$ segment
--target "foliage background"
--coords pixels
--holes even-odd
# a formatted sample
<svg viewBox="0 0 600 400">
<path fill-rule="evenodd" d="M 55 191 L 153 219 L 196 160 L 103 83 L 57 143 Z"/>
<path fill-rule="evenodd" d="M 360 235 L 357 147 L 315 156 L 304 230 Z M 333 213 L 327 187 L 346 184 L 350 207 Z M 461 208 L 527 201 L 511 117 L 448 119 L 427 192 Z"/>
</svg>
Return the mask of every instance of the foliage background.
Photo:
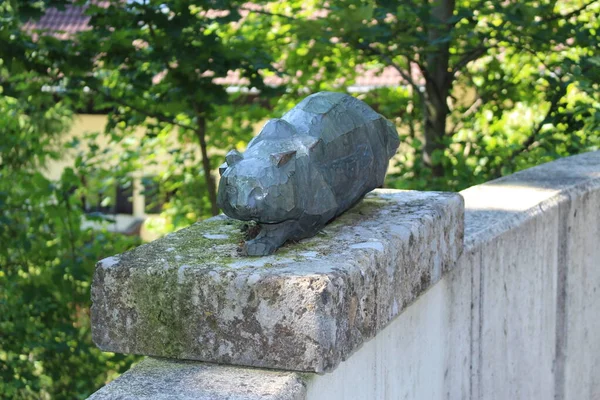
<svg viewBox="0 0 600 400">
<path fill-rule="evenodd" d="M 87 4 L 91 29 L 62 41 L 51 35 L 23 30 L 23 24 L 42 15 L 49 6 L 62 7 L 69 3 L 61 0 L 28 1 L 6 0 L 0 4 L 0 294 L 0 398 L 83 398 L 128 368 L 136 357 L 99 352 L 91 342 L 89 320 L 89 289 L 95 261 L 139 244 L 139 239 L 83 227 L 82 220 L 106 220 L 104 215 L 83 212 L 84 198 L 98 197 L 142 168 L 156 165 L 160 190 L 171 195 L 162 212 L 159 229 L 163 234 L 215 213 L 215 171 L 228 148 L 242 149 L 252 136 L 256 124 L 292 108 L 303 95 L 321 90 L 347 91 L 363 71 L 392 68 L 405 77 L 406 86 L 378 88 L 354 94 L 397 123 L 403 143 L 386 182 L 389 187 L 425 190 L 457 190 L 556 158 L 600 148 L 599 3 L 592 0 L 530 1 L 438 0 L 434 1 L 340 0 L 334 2 L 289 0 L 275 3 L 230 1 L 152 0 Z M 74 114 L 88 108 L 109 115 L 105 129 L 78 140 L 65 140 Z M 58 180 L 50 180 L 42 173 L 46 164 L 62 157 L 69 150 L 79 154 Z M 239 92 L 229 92 L 213 79 L 226 77 L 231 70 L 247 80 Z M 267 77 L 280 78 L 276 87 L 265 84 Z M 168 153 L 167 162 L 156 156 Z"/>
</svg>

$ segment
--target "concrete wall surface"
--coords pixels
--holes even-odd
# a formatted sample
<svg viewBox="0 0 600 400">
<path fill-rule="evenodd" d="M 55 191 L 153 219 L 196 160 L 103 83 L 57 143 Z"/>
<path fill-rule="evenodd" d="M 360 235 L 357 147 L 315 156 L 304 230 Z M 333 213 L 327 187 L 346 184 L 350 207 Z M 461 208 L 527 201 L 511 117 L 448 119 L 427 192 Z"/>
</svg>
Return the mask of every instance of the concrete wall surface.
<svg viewBox="0 0 600 400">
<path fill-rule="evenodd" d="M 444 271 L 439 279 L 428 282 L 411 304 L 330 372 L 321 374 L 227 366 L 207 363 L 148 358 L 113 382 L 92 395 L 91 399 L 335 399 L 545 399 L 571 400 L 600 399 L 600 152 L 592 152 L 555 161 L 462 191 L 464 200 L 464 247 L 458 260 Z"/>
</svg>

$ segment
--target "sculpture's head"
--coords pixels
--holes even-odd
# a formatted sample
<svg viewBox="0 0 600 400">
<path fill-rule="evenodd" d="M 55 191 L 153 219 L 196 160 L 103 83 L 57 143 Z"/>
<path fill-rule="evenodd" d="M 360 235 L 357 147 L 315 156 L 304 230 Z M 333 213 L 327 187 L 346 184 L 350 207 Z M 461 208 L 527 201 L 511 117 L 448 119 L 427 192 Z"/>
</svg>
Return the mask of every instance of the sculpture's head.
<svg viewBox="0 0 600 400">
<path fill-rule="evenodd" d="M 271 120 L 250 144 L 244 155 L 232 149 L 226 156 L 226 163 L 220 167 L 221 177 L 218 194 L 218 204 L 226 215 L 239 220 L 253 220 L 263 223 L 277 223 L 287 220 L 299 218 L 302 211 L 301 201 L 303 194 L 299 192 L 300 184 L 306 175 L 302 170 L 307 168 L 308 156 L 302 137 L 295 135 L 295 129 L 288 123 L 281 120 Z"/>
</svg>

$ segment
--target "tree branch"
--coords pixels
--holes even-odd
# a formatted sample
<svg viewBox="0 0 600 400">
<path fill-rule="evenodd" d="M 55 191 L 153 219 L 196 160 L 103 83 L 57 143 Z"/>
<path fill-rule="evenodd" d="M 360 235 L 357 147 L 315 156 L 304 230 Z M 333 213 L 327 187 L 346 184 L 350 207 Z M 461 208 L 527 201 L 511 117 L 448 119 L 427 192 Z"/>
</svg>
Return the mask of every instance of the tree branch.
<svg viewBox="0 0 600 400">
<path fill-rule="evenodd" d="M 211 212 L 213 216 L 219 214 L 219 208 L 217 202 L 217 195 L 215 182 L 211 172 L 211 164 L 207 149 L 206 133 L 206 120 L 204 111 L 194 101 L 193 106 L 196 113 L 198 123 L 198 127 L 195 132 L 200 144 L 202 159 L 202 163 L 208 195 L 211 205 Z"/>
<path fill-rule="evenodd" d="M 383 59 L 387 64 L 395 69 L 401 76 L 419 95 L 422 98 L 423 95 L 420 88 L 414 81 L 410 75 L 396 63 L 395 63 L 391 57 L 375 48 L 370 46 L 365 43 L 355 43 L 355 47 L 359 48 Z"/>
<path fill-rule="evenodd" d="M 512 44 L 516 47 L 529 53 L 533 56 L 544 66 L 545 70 L 548 74 L 554 74 L 560 78 L 562 78 L 562 74 L 557 73 L 555 69 L 553 70 L 535 51 L 525 46 L 520 45 L 517 43 L 513 42 Z"/>
<path fill-rule="evenodd" d="M 449 131 L 448 135 L 453 135 L 456 131 L 464 126 L 463 122 L 462 121 L 476 112 L 482 104 L 483 103 L 482 98 L 478 96 L 474 101 L 460 117 L 460 118 Z"/>
<path fill-rule="evenodd" d="M 548 18 L 542 19 L 541 22 L 549 22 L 554 21 L 558 19 L 568 19 L 572 17 L 581 13 L 582 12 L 590 6 L 597 2 L 599 0 L 593 0 L 587 3 L 586 3 L 580 7 L 566 14 L 556 14 Z"/>
<path fill-rule="evenodd" d="M 127 107 L 147 117 L 157 119 L 158 121 L 168 123 L 182 128 L 188 130 L 195 131 L 197 128 L 193 126 L 180 123 L 165 115 L 160 113 L 154 113 L 145 109 L 138 107 L 134 106 L 131 104 L 118 98 L 113 96 L 109 93 L 101 90 L 96 91 L 101 94 L 115 103 L 122 106 Z"/>
<path fill-rule="evenodd" d="M 242 10 L 259 14 L 261 14 L 274 17 L 278 17 L 286 19 L 293 21 L 297 21 L 297 19 L 291 16 L 286 15 L 277 13 L 273 13 L 265 10 L 259 9 L 253 9 L 242 6 L 241 8 L 240 6 L 240 10 Z"/>
<path fill-rule="evenodd" d="M 544 125 L 550 121 L 552 114 L 556 110 L 561 99 L 566 93 L 566 85 L 561 85 L 559 90 L 554 94 L 550 102 L 550 106 L 544 118 L 535 128 L 518 149 L 513 150 L 508 157 L 503 160 L 503 165 L 511 165 L 519 154 L 531 150 L 532 146 L 535 144 L 539 134 Z M 500 166 L 497 166 L 494 171 L 494 176 L 500 176 Z"/>
<path fill-rule="evenodd" d="M 470 62 L 475 60 L 479 58 L 487 52 L 489 48 L 487 47 L 479 47 L 471 51 L 466 53 L 462 59 L 458 61 L 452 70 L 452 75 L 454 75 L 464 67 Z"/>
</svg>

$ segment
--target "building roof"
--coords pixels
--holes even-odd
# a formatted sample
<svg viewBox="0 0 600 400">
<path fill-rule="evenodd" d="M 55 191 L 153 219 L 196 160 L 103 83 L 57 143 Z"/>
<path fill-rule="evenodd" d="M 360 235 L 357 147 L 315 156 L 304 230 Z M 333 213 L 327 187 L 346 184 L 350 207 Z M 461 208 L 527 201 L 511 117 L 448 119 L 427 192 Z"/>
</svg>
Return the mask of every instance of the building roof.
<svg viewBox="0 0 600 400">
<path fill-rule="evenodd" d="M 59 39 L 66 39 L 75 33 L 89 29 L 89 24 L 90 17 L 85 15 L 86 6 L 78 6 L 68 5 L 61 11 L 55 8 L 49 8 L 43 16 L 38 21 L 29 21 L 24 25 L 24 29 L 30 32 L 36 30 L 51 32 Z"/>
<path fill-rule="evenodd" d="M 90 17 L 85 14 L 87 6 L 79 6 L 67 5 L 64 10 L 59 10 L 55 8 L 49 8 L 43 16 L 39 20 L 27 22 L 24 26 L 24 29 L 30 32 L 39 30 L 49 32 L 59 39 L 66 39 L 78 32 L 90 29 L 89 23 Z M 366 70 L 358 76 L 353 88 L 358 91 L 381 87 L 397 86 L 405 84 L 404 80 L 400 75 L 393 67 L 388 66 L 380 69 L 372 69 Z M 248 85 L 248 80 L 242 77 L 235 71 L 230 71 L 226 77 L 216 78 L 214 83 L 230 86 L 244 86 Z M 265 84 L 273 86 L 278 86 L 284 82 L 282 78 L 277 76 L 269 76 L 265 78 Z M 105 7 L 109 6 L 109 1 L 98 1 L 97 5 Z M 413 77 L 416 72 L 418 77 L 418 71 L 413 70 Z"/>
</svg>

